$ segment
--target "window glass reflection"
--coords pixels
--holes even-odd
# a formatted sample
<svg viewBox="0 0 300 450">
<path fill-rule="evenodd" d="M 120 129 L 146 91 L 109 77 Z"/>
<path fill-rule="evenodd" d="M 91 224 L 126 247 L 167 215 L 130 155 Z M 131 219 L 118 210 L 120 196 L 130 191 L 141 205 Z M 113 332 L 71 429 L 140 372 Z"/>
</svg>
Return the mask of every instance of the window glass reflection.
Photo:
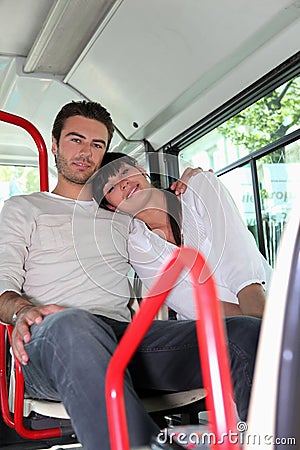
<svg viewBox="0 0 300 450">
<path fill-rule="evenodd" d="M 264 239 L 267 260 L 273 267 L 275 262 L 279 241 L 295 199 L 300 191 L 300 163 L 299 159 L 300 151 L 300 142 L 298 141 L 271 153 L 257 161 L 257 168 Z M 232 196 L 248 228 L 252 232 L 258 244 L 257 229 L 257 225 L 250 165 L 246 165 L 225 174 L 220 177 Z"/>
<path fill-rule="evenodd" d="M 13 166 L 15 165 L 8 166 L 0 165 L 0 211 L 2 208 L 3 204 L 6 199 L 14 195 L 23 194 L 28 194 L 32 192 L 40 191 L 39 180 L 39 171 L 38 167 L 26 166 Z M 56 178 L 49 172 L 49 190 L 53 189 L 56 183 Z"/>
<path fill-rule="evenodd" d="M 221 125 L 183 149 L 179 154 L 179 161 L 180 169 L 182 168 L 183 160 L 188 161 L 190 165 L 197 166 L 201 166 L 206 169 L 212 168 L 216 171 L 243 157 L 248 155 L 272 142 L 276 141 L 286 135 L 299 128 L 300 122 L 300 78 L 299 76 L 285 83 L 258 101 L 242 111 Z"/>
<path fill-rule="evenodd" d="M 260 195 L 264 230 L 264 237 L 267 257 L 271 264 L 274 265 L 277 250 L 281 234 L 290 212 L 293 206 L 293 203 L 300 190 L 300 163 L 299 159 L 300 151 L 300 143 L 297 141 L 283 148 L 264 157 L 257 161 L 257 167 L 260 191 Z"/>
</svg>

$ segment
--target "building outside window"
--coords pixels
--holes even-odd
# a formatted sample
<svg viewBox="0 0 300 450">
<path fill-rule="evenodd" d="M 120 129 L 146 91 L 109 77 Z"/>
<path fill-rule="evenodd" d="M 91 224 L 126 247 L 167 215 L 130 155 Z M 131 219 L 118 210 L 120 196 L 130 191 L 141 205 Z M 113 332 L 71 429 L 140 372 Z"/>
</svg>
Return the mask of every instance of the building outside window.
<svg viewBox="0 0 300 450">
<path fill-rule="evenodd" d="M 259 245 L 257 215 L 255 208 L 253 172 L 251 165 L 255 164 L 255 171 L 257 176 L 263 235 L 263 251 L 270 263 L 274 265 L 279 239 L 296 196 L 300 190 L 300 77 L 298 76 L 286 82 L 269 93 L 231 118 L 181 150 L 179 154 L 179 169 L 181 173 L 187 166 L 200 166 L 207 170 L 211 168 L 220 176 L 222 181 L 231 193 L 249 229 L 253 234 Z M 278 143 L 276 150 L 268 149 L 268 145 Z M 257 156 L 262 148 L 267 150 L 262 152 L 261 156 Z M 233 165 L 241 160 L 240 164 Z M 284 145 L 279 144 L 284 140 Z M 234 167 L 228 169 L 230 165 Z"/>
<path fill-rule="evenodd" d="M 14 195 L 23 194 L 28 194 L 32 192 L 40 191 L 40 182 L 39 171 L 38 167 L 28 166 L 4 165 L 0 165 L 0 210 L 2 209 L 4 201 L 8 198 Z M 56 178 L 50 172 L 49 177 L 49 182 L 50 190 L 55 186 Z"/>
</svg>

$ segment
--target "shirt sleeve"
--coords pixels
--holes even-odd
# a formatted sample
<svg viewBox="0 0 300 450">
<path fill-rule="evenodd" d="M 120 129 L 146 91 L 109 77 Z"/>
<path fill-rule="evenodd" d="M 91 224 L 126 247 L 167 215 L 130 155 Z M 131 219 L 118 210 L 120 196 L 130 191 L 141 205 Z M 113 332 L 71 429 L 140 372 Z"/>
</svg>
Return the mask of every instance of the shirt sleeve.
<svg viewBox="0 0 300 450">
<path fill-rule="evenodd" d="M 220 287 L 225 286 L 235 295 L 243 288 L 253 283 L 265 284 L 266 276 L 262 259 L 263 258 L 259 251 L 253 236 L 247 228 L 229 192 L 219 179 L 213 174 L 209 172 L 202 172 L 191 179 L 189 186 L 189 199 L 192 199 L 192 206 L 197 212 L 205 230 L 207 240 L 210 244 L 207 248 L 207 256 L 210 267 L 215 276 Z M 226 301 L 226 297 L 221 299 Z"/>
<path fill-rule="evenodd" d="M 142 221 L 135 219 L 131 222 L 128 243 L 128 249 L 129 261 L 131 265 L 144 284 L 147 289 L 151 287 L 159 277 L 158 274 L 162 266 L 171 255 L 176 246 L 164 240 L 154 233 L 147 229 L 146 225 Z"/>
<path fill-rule="evenodd" d="M 21 294 L 25 275 L 24 266 L 28 253 L 28 249 L 30 245 L 30 227 L 28 224 L 29 220 L 26 216 L 30 215 L 30 209 L 26 203 L 22 201 L 20 197 L 12 197 L 6 200 L 2 209 L 0 217 L 0 252 L 1 256 L 0 261 L 0 295 L 7 291 L 14 291 Z"/>
<path fill-rule="evenodd" d="M 132 222 L 129 235 L 128 248 L 130 263 L 139 277 L 148 291 L 161 275 L 161 270 L 163 265 L 173 253 L 174 249 L 177 248 L 174 244 L 168 242 L 148 229 L 143 222 L 135 218 Z M 184 270 L 176 282 L 174 287 L 167 296 L 166 303 L 169 307 L 176 311 L 181 319 L 195 319 L 195 314 L 194 299 L 192 287 L 188 273 Z M 163 276 L 168 278 L 167 271 Z"/>
</svg>

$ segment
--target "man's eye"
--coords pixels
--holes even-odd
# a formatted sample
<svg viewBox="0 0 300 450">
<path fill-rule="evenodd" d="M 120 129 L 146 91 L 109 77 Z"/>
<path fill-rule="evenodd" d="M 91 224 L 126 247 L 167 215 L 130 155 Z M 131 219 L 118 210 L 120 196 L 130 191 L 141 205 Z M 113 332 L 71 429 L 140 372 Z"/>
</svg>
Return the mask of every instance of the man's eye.
<svg viewBox="0 0 300 450">
<path fill-rule="evenodd" d="M 108 194 L 112 192 L 114 188 L 114 186 L 112 186 L 108 189 L 107 194 Z"/>
<path fill-rule="evenodd" d="M 123 176 L 127 174 L 129 171 L 129 169 L 127 168 L 123 170 L 122 173 Z"/>
<path fill-rule="evenodd" d="M 103 144 L 94 144 L 95 148 L 102 150 L 103 148 Z"/>
<path fill-rule="evenodd" d="M 78 138 L 72 138 L 72 141 L 76 143 L 80 143 L 82 141 Z"/>
</svg>

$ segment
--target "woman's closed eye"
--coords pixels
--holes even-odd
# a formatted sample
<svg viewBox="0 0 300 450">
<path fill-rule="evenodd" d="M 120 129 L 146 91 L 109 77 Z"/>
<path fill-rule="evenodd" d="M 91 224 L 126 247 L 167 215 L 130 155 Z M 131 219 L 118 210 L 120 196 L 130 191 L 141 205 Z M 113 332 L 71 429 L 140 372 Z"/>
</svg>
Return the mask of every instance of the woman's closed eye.
<svg viewBox="0 0 300 450">
<path fill-rule="evenodd" d="M 112 192 L 113 191 L 115 186 L 113 185 L 111 186 L 107 189 L 106 195 L 107 194 L 108 194 Z"/>
<path fill-rule="evenodd" d="M 128 168 L 125 168 L 120 174 L 116 183 L 117 184 L 121 182 L 125 179 L 127 174 L 128 174 L 129 170 Z M 115 184 L 108 186 L 107 191 L 106 189 L 106 194 L 107 194 L 111 193 L 114 189 L 115 188 Z"/>
</svg>

